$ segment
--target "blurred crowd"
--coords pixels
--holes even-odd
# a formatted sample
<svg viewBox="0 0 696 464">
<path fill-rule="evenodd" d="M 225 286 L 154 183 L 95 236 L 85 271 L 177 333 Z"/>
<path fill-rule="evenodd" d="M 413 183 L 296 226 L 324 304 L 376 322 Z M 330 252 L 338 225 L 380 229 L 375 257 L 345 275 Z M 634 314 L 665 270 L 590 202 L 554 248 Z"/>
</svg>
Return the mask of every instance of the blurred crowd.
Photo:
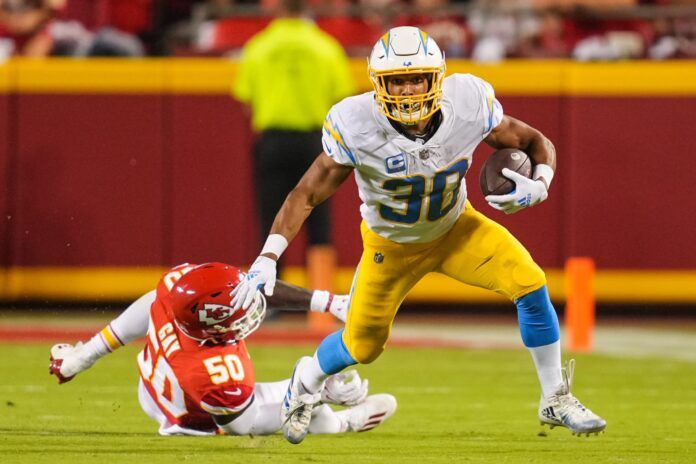
<svg viewBox="0 0 696 464">
<path fill-rule="evenodd" d="M 335 0 L 307 0 L 307 16 L 336 38 L 351 56 L 365 56 L 373 44 L 388 27 L 403 25 L 419 26 L 434 37 L 449 57 L 470 58 L 478 61 L 493 62 L 508 58 L 571 58 L 579 60 L 654 59 L 696 58 L 696 0 Z M 235 55 L 252 35 L 264 28 L 272 18 L 276 0 L 0 0 L 0 59 L 12 56 L 92 56 Z"/>
</svg>

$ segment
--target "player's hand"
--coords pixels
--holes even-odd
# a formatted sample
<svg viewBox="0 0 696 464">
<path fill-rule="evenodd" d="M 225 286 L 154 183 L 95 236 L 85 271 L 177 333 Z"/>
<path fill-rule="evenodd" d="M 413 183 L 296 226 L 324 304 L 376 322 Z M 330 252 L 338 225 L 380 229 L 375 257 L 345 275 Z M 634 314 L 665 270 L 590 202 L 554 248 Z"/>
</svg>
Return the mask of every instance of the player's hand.
<svg viewBox="0 0 696 464">
<path fill-rule="evenodd" d="M 54 345 L 51 349 L 50 356 L 49 373 L 56 376 L 61 384 L 69 381 L 73 379 L 75 375 L 91 367 L 99 357 L 91 356 L 87 353 L 83 343 L 79 342 L 73 346 L 69 344 L 63 343 Z"/>
<path fill-rule="evenodd" d="M 546 186 L 542 180 L 533 180 L 507 168 L 503 168 L 502 175 L 515 182 L 515 189 L 510 194 L 502 195 L 489 195 L 485 197 L 490 206 L 497 210 L 510 214 L 515 213 L 522 209 L 535 205 L 544 201 L 548 196 L 548 192 Z"/>
<path fill-rule="evenodd" d="M 350 295 L 332 295 L 333 297 L 329 302 L 328 312 L 329 312 L 338 319 L 345 323 L 347 319 L 348 311 L 348 307 L 350 300 Z"/>
<path fill-rule="evenodd" d="M 355 369 L 337 374 L 328 377 L 321 393 L 322 402 L 338 405 L 347 406 L 351 406 L 359 404 L 363 402 L 367 396 L 368 392 L 368 379 L 362 379 Z"/>
<path fill-rule="evenodd" d="M 276 261 L 270 258 L 263 256 L 259 256 L 248 271 L 243 279 L 230 294 L 233 298 L 230 304 L 236 309 L 241 308 L 248 309 L 254 299 L 257 290 L 262 288 L 266 296 L 272 296 L 276 281 Z"/>
<path fill-rule="evenodd" d="M 324 313 L 328 312 L 341 321 L 345 323 L 347 319 L 348 307 L 350 299 L 350 295 L 336 295 L 324 290 L 315 290 L 312 295 L 310 306 L 310 310 L 313 312 Z"/>
</svg>

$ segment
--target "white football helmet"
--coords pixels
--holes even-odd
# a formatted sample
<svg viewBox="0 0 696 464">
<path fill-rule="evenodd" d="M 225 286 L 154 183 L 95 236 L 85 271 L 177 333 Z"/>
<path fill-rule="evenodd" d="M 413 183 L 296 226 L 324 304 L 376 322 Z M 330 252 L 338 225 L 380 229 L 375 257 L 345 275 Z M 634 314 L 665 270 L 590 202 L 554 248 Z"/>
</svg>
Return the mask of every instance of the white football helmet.
<svg viewBox="0 0 696 464">
<path fill-rule="evenodd" d="M 375 45 L 368 59 L 368 68 L 369 76 L 376 93 L 376 101 L 380 112 L 389 118 L 403 124 L 412 125 L 433 115 L 441 107 L 442 85 L 445 73 L 445 61 L 444 54 L 432 38 L 425 32 L 415 27 L 404 26 L 390 29 Z M 429 87 L 427 93 L 407 96 L 390 95 L 387 90 L 385 77 L 403 74 L 424 74 L 428 76 Z"/>
</svg>

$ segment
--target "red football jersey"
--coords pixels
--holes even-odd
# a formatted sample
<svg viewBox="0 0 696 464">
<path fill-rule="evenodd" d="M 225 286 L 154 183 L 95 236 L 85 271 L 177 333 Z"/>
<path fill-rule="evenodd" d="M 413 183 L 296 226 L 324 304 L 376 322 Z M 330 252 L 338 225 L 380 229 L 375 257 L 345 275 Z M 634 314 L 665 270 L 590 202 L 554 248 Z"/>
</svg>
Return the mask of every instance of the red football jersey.
<svg viewBox="0 0 696 464">
<path fill-rule="evenodd" d="M 163 276 L 157 287 L 157 297 L 152 305 L 146 345 L 137 357 L 140 373 L 145 388 L 170 423 L 185 428 L 209 432 L 218 429 L 210 415 L 222 415 L 239 412 L 245 409 L 252 400 L 255 381 L 253 364 L 244 341 L 230 344 L 201 344 L 182 333 L 166 312 L 160 300 L 179 278 L 196 265 L 187 264 L 175 267 Z"/>
</svg>

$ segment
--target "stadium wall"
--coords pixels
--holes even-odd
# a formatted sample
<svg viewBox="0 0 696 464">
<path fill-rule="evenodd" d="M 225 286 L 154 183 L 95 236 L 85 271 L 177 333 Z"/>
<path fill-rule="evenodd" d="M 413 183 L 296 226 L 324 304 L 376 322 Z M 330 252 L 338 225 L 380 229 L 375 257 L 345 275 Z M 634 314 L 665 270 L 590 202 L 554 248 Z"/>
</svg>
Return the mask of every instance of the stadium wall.
<svg viewBox="0 0 696 464">
<path fill-rule="evenodd" d="M 259 249 L 250 153 L 253 139 L 244 107 L 228 95 L 237 67 L 233 61 L 206 59 L 144 60 L 13 60 L 0 67 L 0 177 L 4 183 L 0 199 L 4 219 L 0 232 L 0 298 L 128 299 L 150 289 L 165 266 L 185 262 L 223 261 L 249 264 Z M 561 267 L 568 256 L 593 256 L 598 266 L 598 301 L 649 301 L 696 302 L 696 247 L 689 246 L 696 224 L 693 188 L 696 166 L 689 158 L 696 109 L 696 62 L 591 64 L 517 61 L 487 66 L 451 60 L 448 72 L 472 72 L 492 82 L 507 113 L 535 125 L 557 143 L 559 168 L 550 199 L 543 206 L 509 217 L 489 209 L 478 191 L 478 162 L 468 175 L 471 203 L 512 230 L 548 272 L 554 299 L 564 298 Z M 345 291 L 360 253 L 358 199 L 354 182 L 348 182 L 333 199 L 334 213 L 333 233 L 341 268 L 336 289 Z M 445 278 L 433 277 L 413 291 L 414 301 L 490 301 L 494 296 L 449 284 Z M 303 284 L 303 239 L 288 250 L 286 277 Z M 355 60 L 351 67 L 361 90 L 369 90 L 363 60 Z M 491 149 L 480 147 L 475 159 Z"/>
</svg>

